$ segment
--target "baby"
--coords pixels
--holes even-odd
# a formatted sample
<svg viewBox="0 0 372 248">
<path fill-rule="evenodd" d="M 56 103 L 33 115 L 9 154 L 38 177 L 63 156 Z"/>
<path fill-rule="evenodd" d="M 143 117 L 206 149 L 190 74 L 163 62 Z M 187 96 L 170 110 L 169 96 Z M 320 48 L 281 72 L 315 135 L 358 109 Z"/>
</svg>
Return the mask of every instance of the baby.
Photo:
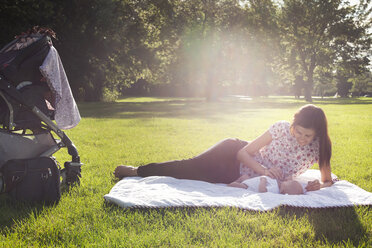
<svg viewBox="0 0 372 248">
<path fill-rule="evenodd" d="M 228 186 L 249 189 L 256 192 L 269 192 L 276 193 L 293 195 L 304 194 L 305 190 L 301 183 L 297 181 L 290 179 L 282 181 L 277 180 L 271 178 L 267 176 L 261 176 L 250 178 L 246 175 L 244 175 L 232 183 L 228 184 Z"/>
</svg>

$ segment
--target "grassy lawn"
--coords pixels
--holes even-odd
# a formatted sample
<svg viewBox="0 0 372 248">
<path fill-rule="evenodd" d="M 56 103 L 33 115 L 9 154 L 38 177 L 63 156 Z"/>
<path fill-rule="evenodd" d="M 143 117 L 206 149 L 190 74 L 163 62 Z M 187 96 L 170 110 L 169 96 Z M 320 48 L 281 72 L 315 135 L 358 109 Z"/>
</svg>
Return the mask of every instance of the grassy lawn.
<svg viewBox="0 0 372 248">
<path fill-rule="evenodd" d="M 127 98 L 114 103 L 79 103 L 82 120 L 76 128 L 66 131 L 77 147 L 84 165 L 81 185 L 65 193 L 57 206 L 49 207 L 16 204 L 0 196 L 0 247 L 191 247 L 329 247 L 333 246 L 372 247 L 372 213 L 370 207 L 361 207 L 333 209 L 307 209 L 283 207 L 264 213 L 228 208 L 214 208 L 140 209 L 124 209 L 104 203 L 103 195 L 109 192 L 115 182 L 112 172 L 118 164 L 140 165 L 151 162 L 187 158 L 195 155 L 224 138 L 233 137 L 250 140 L 261 134 L 276 120 L 291 120 L 293 113 L 305 102 L 289 97 L 271 97 L 251 100 L 234 98 L 226 98 L 216 103 L 207 103 L 199 99 L 163 98 Z M 351 182 L 368 191 L 372 192 L 372 98 L 344 99 L 331 99 L 314 99 L 314 104 L 322 107 L 327 114 L 331 138 L 333 143 L 332 172 L 340 178 Z M 60 163 L 70 159 L 65 149 L 55 154 Z"/>
</svg>

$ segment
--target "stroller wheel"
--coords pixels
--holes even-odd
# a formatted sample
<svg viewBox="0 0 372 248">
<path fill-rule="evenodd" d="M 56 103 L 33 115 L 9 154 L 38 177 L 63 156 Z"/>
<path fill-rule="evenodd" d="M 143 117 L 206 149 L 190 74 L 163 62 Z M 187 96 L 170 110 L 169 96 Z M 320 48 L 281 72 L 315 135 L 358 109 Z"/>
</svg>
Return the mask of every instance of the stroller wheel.
<svg viewBox="0 0 372 248">
<path fill-rule="evenodd" d="M 66 178 L 66 184 L 69 185 L 76 184 L 74 183 L 80 184 L 80 179 L 81 175 L 80 172 L 74 171 L 76 170 L 72 170 L 68 172 L 67 171 Z"/>
<path fill-rule="evenodd" d="M 78 185 L 80 184 L 81 172 L 81 166 L 72 165 L 70 165 L 74 163 L 68 162 L 65 163 L 65 168 L 61 170 L 61 174 L 60 172 L 62 178 L 61 183 L 61 188 L 67 187 L 67 189 L 71 186 Z"/>
<path fill-rule="evenodd" d="M 80 184 L 81 171 L 81 167 L 79 166 L 70 166 L 66 167 L 66 184 L 69 186 L 75 184 L 75 183 Z"/>
</svg>

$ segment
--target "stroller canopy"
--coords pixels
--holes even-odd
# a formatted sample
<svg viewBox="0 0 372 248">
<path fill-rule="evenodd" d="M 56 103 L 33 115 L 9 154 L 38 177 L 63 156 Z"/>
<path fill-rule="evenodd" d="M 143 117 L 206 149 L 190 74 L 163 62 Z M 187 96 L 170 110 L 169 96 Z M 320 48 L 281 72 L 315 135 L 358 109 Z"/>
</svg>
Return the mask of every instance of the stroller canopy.
<svg viewBox="0 0 372 248">
<path fill-rule="evenodd" d="M 47 85 L 52 95 L 48 100 L 48 105 L 54 112 L 54 118 L 59 128 L 64 129 L 70 129 L 77 125 L 81 119 L 80 114 L 72 94 L 67 77 L 57 50 L 53 47 L 52 42 L 49 36 L 45 34 L 35 33 L 20 36 L 0 50 L 0 74 L 15 86 L 19 90 L 30 85 L 36 85 L 40 86 Z M 24 102 L 28 102 L 26 98 Z M 42 101 L 47 100 L 42 98 Z"/>
</svg>

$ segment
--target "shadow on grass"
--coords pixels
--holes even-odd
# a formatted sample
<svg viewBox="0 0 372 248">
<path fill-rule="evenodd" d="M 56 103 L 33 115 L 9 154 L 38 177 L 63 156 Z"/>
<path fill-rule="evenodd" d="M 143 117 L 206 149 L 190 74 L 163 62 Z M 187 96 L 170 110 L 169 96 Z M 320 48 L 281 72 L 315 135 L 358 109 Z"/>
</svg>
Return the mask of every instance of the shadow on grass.
<svg viewBox="0 0 372 248">
<path fill-rule="evenodd" d="M 30 217 L 37 218 L 40 214 L 46 210 L 54 208 L 59 203 L 53 204 L 47 204 L 38 202 L 32 203 L 34 202 L 24 202 L 15 200 L 5 193 L 0 195 L 0 233 L 12 232 L 14 226 L 20 223 L 24 220 L 30 219 Z M 67 192 L 67 189 L 60 188 L 62 196 L 64 192 Z"/>
<path fill-rule="evenodd" d="M 362 241 L 367 241 L 368 237 L 367 231 L 360 221 L 354 207 L 350 207 L 319 209 L 308 209 L 288 207 L 281 207 L 279 211 L 279 215 L 285 218 L 287 215 L 299 217 L 307 216 L 315 231 L 315 238 L 320 241 L 330 244 L 336 244 L 350 242 L 357 247 Z"/>
<path fill-rule="evenodd" d="M 212 104 L 214 103 L 207 103 L 191 101 L 183 102 L 185 101 L 169 101 L 167 102 L 157 102 L 135 103 L 85 103 L 79 106 L 82 117 L 101 118 L 118 118 L 122 119 L 145 118 L 161 117 L 164 118 L 207 118 L 212 119 L 216 118 L 219 113 L 230 114 L 243 110 L 243 107 L 239 106 L 234 106 L 234 108 L 220 103 Z"/>
<path fill-rule="evenodd" d="M 125 102 L 103 103 L 98 102 L 86 103 L 80 103 L 79 107 L 82 117 L 101 118 L 150 118 L 154 117 L 175 118 L 194 118 L 215 119 L 220 114 L 232 114 L 248 112 L 253 113 L 263 109 L 284 109 L 293 108 L 294 110 L 308 103 L 306 101 L 289 98 L 280 98 L 276 99 L 270 98 L 261 98 L 250 101 L 245 101 L 237 99 L 225 99 L 215 102 L 206 102 L 202 100 L 187 99 L 147 102 Z M 372 104 L 372 99 L 350 98 L 352 99 L 336 99 L 328 98 L 326 99 L 314 99 L 313 104 L 337 104 L 341 105 L 354 104 Z"/>
<path fill-rule="evenodd" d="M 320 98 L 314 99 L 314 104 L 336 104 L 340 105 L 359 104 L 372 104 L 372 98 L 370 97 L 366 98 L 322 98 L 324 99 Z"/>
<path fill-rule="evenodd" d="M 9 198 L 7 195 L 4 194 L 0 196 L 0 234 L 8 231 L 12 231 L 13 227 L 18 223 L 19 223 L 33 215 L 36 218 L 45 209 L 54 206 L 45 206 L 41 204 L 31 204 L 18 202 Z"/>
<path fill-rule="evenodd" d="M 138 118 L 150 118 L 154 117 L 173 118 L 194 118 L 215 119 L 220 114 L 232 114 L 244 112 L 255 112 L 263 108 L 285 108 L 292 107 L 296 108 L 302 105 L 298 103 L 268 103 L 270 104 L 262 103 L 228 102 L 215 102 L 215 103 L 191 100 L 185 101 L 172 100 L 174 101 L 160 102 L 153 102 L 131 103 L 127 102 L 105 103 L 83 103 L 79 105 L 79 107 L 82 117 L 101 118 L 121 118 L 125 119 Z"/>
</svg>

